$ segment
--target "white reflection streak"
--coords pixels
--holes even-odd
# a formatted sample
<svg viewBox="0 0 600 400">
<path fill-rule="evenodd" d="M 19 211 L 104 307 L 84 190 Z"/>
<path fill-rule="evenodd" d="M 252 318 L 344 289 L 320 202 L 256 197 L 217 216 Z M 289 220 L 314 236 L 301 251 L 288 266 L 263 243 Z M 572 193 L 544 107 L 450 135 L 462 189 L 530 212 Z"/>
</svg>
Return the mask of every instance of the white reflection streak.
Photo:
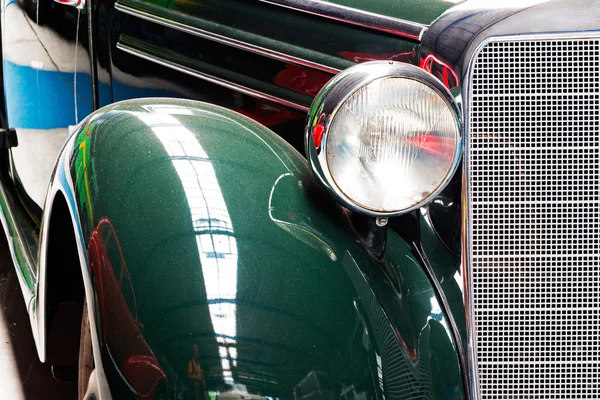
<svg viewBox="0 0 600 400">
<path fill-rule="evenodd" d="M 189 206 L 199 252 L 211 320 L 219 347 L 224 380 L 229 383 L 234 383 L 228 356 L 233 359 L 233 366 L 237 364 L 236 360 L 237 354 L 235 347 L 228 347 L 236 344 L 236 308 L 235 301 L 237 294 L 237 245 L 234 237 L 232 223 L 212 163 L 192 132 L 182 125 L 172 114 L 185 114 L 186 109 L 175 108 L 171 110 L 165 108 L 155 109 L 153 113 L 140 113 L 136 115 L 149 126 L 163 145 L 167 153 L 172 159 L 172 163 L 181 181 Z"/>
</svg>

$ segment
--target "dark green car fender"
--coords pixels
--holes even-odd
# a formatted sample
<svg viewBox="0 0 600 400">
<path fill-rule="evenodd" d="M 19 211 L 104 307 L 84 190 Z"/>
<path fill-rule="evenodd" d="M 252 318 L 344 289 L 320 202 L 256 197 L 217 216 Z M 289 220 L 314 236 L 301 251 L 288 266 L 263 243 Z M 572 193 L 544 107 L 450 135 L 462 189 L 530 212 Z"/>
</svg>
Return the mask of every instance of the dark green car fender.
<svg viewBox="0 0 600 400">
<path fill-rule="evenodd" d="M 465 398 L 456 345 L 446 317 L 430 281 L 415 258 L 409 245 L 393 231 L 388 232 L 388 248 L 383 261 L 372 258 L 354 235 L 345 211 L 317 185 L 306 160 L 282 139 L 260 124 L 224 108 L 192 101 L 168 99 L 141 99 L 117 103 L 98 110 L 81 123 L 68 141 L 59 160 L 46 204 L 51 204 L 60 192 L 69 204 L 86 276 L 94 291 L 85 293 L 92 313 L 98 387 L 110 388 L 113 398 L 161 396 L 175 399 L 206 390 L 210 398 L 257 398 L 454 399 Z M 201 369 L 204 381 L 193 377 Z"/>
</svg>

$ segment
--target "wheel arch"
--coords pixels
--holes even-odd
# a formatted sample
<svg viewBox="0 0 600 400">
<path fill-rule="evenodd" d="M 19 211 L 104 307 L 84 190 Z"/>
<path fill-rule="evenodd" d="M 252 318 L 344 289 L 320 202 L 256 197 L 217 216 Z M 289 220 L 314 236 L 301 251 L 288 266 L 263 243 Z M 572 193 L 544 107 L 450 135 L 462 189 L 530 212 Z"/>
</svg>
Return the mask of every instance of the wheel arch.
<svg viewBox="0 0 600 400">
<path fill-rule="evenodd" d="M 92 336 L 95 369 L 90 379 L 89 387 L 103 399 L 110 398 L 110 392 L 107 386 L 101 357 L 95 311 L 96 305 L 93 283 L 88 266 L 87 250 L 79 217 L 79 212 L 74 199 L 75 193 L 69 171 L 69 160 L 73 145 L 71 137 L 63 148 L 55 167 L 46 197 L 39 239 L 40 243 L 38 259 L 39 271 L 36 293 L 36 309 L 31 312 L 36 312 L 38 345 L 38 356 L 42 362 L 51 361 L 48 356 L 55 350 L 60 352 L 60 347 L 55 349 L 49 339 L 55 315 L 52 308 L 57 306 L 61 300 L 87 301 L 88 305 L 88 314 Z M 80 311 L 70 322 L 69 328 L 71 333 L 77 333 L 76 343 L 79 344 L 79 334 L 82 315 Z M 75 282 L 75 289 L 68 289 L 66 293 L 57 293 L 66 286 Z M 65 273 L 71 274 L 71 278 L 62 283 Z M 66 264 L 61 264 L 63 259 L 67 260 Z M 58 288 L 51 287 L 58 282 Z M 77 345 L 77 355 L 79 350 Z"/>
<path fill-rule="evenodd" d="M 38 292 L 40 343 L 40 358 L 52 362 L 57 362 L 58 345 L 53 338 L 52 331 L 61 330 L 61 336 L 74 334 L 79 335 L 81 312 L 77 315 L 56 315 L 61 304 L 67 302 L 83 303 L 85 295 L 82 271 L 76 239 L 66 198 L 62 192 L 58 191 L 55 196 L 48 213 L 47 239 L 44 244 L 45 259 L 44 264 L 40 269 L 40 282 Z M 63 347 L 60 352 L 61 360 L 66 360 L 77 356 L 77 349 L 74 345 L 75 354 L 65 354 L 65 351 L 71 353 L 73 349 Z M 57 317 L 64 323 L 68 326 L 56 326 Z M 71 311 L 77 313 L 77 307 L 70 307 Z M 70 331 L 75 328 L 75 332 Z"/>
</svg>

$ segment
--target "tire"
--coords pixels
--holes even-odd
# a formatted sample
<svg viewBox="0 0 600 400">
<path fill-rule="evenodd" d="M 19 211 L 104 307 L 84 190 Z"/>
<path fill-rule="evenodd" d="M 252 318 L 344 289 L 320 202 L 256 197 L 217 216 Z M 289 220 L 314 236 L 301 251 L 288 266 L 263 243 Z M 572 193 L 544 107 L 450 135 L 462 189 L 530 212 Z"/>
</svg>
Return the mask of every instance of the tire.
<svg viewBox="0 0 600 400">
<path fill-rule="evenodd" d="M 93 352 L 90 325 L 88 315 L 88 311 L 87 302 L 85 302 L 83 309 L 80 339 L 78 366 L 78 399 L 81 400 L 83 399 L 87 390 L 90 376 L 94 367 Z"/>
</svg>

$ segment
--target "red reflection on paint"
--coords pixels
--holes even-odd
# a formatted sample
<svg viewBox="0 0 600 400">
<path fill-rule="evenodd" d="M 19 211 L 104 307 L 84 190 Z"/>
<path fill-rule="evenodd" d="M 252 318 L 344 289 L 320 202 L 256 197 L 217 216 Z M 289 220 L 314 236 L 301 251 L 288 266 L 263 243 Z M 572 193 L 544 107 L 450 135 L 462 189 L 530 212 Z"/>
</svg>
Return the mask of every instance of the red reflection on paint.
<svg viewBox="0 0 600 400">
<path fill-rule="evenodd" d="M 371 53 L 349 52 L 339 52 L 338 54 L 345 59 L 351 61 L 358 63 L 367 62 L 367 61 L 386 60 L 404 62 L 410 63 L 414 59 L 417 54 L 413 51 L 406 51 L 408 52 L 392 53 Z"/>
<path fill-rule="evenodd" d="M 296 92 L 314 97 L 327 82 L 332 78 L 331 74 L 326 73 L 301 66 L 297 65 L 286 65 L 286 68 L 277 74 L 274 79 L 274 83 L 279 86 L 290 89 Z"/>
<path fill-rule="evenodd" d="M 438 78 L 448 89 L 451 89 L 458 86 L 458 77 L 452 68 L 447 64 L 436 57 L 432 54 L 430 54 L 420 61 L 420 68 L 432 74 Z"/>
<path fill-rule="evenodd" d="M 123 368 L 123 373 L 131 385 L 139 393 L 137 394 L 146 399 L 154 398 L 155 396 L 156 390 L 161 377 L 164 377 L 164 373 L 154 355 L 150 356 L 146 355 L 135 355 L 124 361 Z M 157 379 L 148 377 L 159 377 Z M 146 396 L 142 394 L 146 392 Z"/>
<path fill-rule="evenodd" d="M 317 149 L 321 147 L 321 144 L 324 131 L 324 124 L 325 114 L 322 114 L 319 118 L 317 124 L 313 130 L 313 139 L 315 146 Z"/>
<path fill-rule="evenodd" d="M 303 120 L 307 114 L 292 110 L 286 107 L 277 105 L 270 102 L 266 102 L 258 99 L 254 108 L 250 109 L 243 109 L 239 108 L 234 110 L 239 113 L 244 115 L 258 122 L 263 125 L 268 127 L 295 120 Z"/>
<path fill-rule="evenodd" d="M 410 347 L 403 337 L 400 333 L 397 327 L 394 327 L 394 329 L 402 347 L 403 347 L 404 350 L 406 355 L 408 356 L 411 361 L 415 362 L 419 359 L 418 358 L 417 346 L 414 339 L 413 339 L 411 344 L 410 342 Z"/>
<path fill-rule="evenodd" d="M 159 385 L 163 386 L 166 393 L 167 387 L 167 378 L 156 357 L 141 333 L 142 325 L 137 319 L 137 304 L 134 290 L 120 244 L 113 226 L 108 218 L 103 217 L 92 232 L 88 246 L 88 256 L 90 269 L 95 281 L 98 291 L 103 340 L 109 345 L 111 353 L 127 380 L 136 391 L 138 396 L 144 399 L 153 400 L 156 396 Z M 109 255 L 109 248 L 117 251 L 111 252 L 112 260 Z M 126 292 L 129 302 L 125 297 Z"/>
</svg>

